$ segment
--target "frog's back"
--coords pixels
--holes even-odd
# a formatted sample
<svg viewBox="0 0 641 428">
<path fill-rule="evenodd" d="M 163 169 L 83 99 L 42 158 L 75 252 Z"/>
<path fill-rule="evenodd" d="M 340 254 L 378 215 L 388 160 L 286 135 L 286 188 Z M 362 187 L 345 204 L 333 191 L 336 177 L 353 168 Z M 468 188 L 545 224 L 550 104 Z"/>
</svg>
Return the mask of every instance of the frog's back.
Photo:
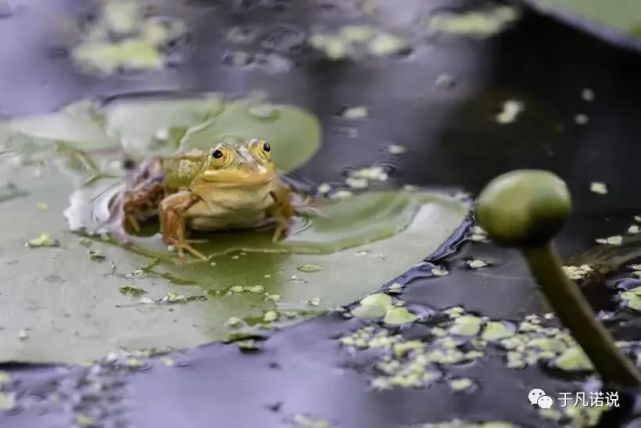
<svg viewBox="0 0 641 428">
<path fill-rule="evenodd" d="M 206 160 L 206 155 L 200 150 L 192 150 L 175 156 L 164 158 L 162 160 L 164 175 L 164 184 L 168 191 L 172 192 L 189 188 L 202 169 L 203 165 Z"/>
</svg>

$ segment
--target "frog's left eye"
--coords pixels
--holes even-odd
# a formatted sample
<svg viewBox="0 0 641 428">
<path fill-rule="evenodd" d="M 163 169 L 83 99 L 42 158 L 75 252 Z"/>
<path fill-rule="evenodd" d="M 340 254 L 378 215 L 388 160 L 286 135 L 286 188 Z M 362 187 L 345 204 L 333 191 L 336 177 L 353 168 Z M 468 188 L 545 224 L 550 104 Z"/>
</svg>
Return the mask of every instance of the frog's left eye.
<svg viewBox="0 0 641 428">
<path fill-rule="evenodd" d="M 269 143 L 262 139 L 254 139 L 249 142 L 249 147 L 252 152 L 256 156 L 260 159 L 267 160 L 271 159 L 271 147 Z"/>
</svg>

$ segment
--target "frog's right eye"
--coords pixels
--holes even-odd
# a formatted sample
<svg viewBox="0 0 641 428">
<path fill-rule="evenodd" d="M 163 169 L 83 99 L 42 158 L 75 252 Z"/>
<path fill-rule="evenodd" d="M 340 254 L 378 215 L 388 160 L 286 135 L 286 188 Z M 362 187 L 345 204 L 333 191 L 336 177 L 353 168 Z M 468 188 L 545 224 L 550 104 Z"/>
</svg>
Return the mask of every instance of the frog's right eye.
<svg viewBox="0 0 641 428">
<path fill-rule="evenodd" d="M 210 163 L 213 167 L 218 168 L 224 167 L 230 164 L 231 161 L 233 161 L 234 154 L 232 150 L 228 147 L 223 146 L 219 146 L 212 149 L 210 153 Z"/>
</svg>

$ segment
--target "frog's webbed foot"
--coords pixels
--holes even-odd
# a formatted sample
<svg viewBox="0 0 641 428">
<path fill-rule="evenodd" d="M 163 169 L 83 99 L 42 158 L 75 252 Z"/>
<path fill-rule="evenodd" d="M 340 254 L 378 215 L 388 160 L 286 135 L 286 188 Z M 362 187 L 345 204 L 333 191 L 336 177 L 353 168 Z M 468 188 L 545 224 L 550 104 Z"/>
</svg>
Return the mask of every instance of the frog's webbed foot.
<svg viewBox="0 0 641 428">
<path fill-rule="evenodd" d="M 287 237 L 287 236 L 289 232 L 289 222 L 287 221 L 279 221 L 277 218 L 276 222 L 277 221 L 272 238 L 272 242 L 277 242 Z"/>
<path fill-rule="evenodd" d="M 177 251 L 180 259 L 184 259 L 185 255 L 185 251 L 202 260 L 206 261 L 209 259 L 204 254 L 197 250 L 192 246 L 185 240 L 181 241 L 177 240 L 174 240 L 173 244 Z"/>
<path fill-rule="evenodd" d="M 174 246 L 178 252 L 179 258 L 183 259 L 185 251 L 202 260 L 207 260 L 206 256 L 191 246 L 186 239 L 186 221 L 185 212 L 200 199 L 189 191 L 180 191 L 165 198 L 161 201 L 159 212 L 162 236 L 165 242 Z"/>
</svg>

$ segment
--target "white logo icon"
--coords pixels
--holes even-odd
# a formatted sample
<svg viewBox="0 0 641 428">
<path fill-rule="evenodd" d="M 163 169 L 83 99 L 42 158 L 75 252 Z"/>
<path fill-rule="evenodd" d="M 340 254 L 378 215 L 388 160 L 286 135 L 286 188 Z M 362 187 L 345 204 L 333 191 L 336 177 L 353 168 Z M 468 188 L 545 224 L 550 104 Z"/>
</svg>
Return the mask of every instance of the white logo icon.
<svg viewBox="0 0 641 428">
<path fill-rule="evenodd" d="M 532 406 L 533 405 L 537 405 L 543 409 L 550 409 L 553 404 L 553 399 L 545 394 L 545 392 L 541 389 L 533 389 L 528 393 L 528 398 Z"/>
</svg>

